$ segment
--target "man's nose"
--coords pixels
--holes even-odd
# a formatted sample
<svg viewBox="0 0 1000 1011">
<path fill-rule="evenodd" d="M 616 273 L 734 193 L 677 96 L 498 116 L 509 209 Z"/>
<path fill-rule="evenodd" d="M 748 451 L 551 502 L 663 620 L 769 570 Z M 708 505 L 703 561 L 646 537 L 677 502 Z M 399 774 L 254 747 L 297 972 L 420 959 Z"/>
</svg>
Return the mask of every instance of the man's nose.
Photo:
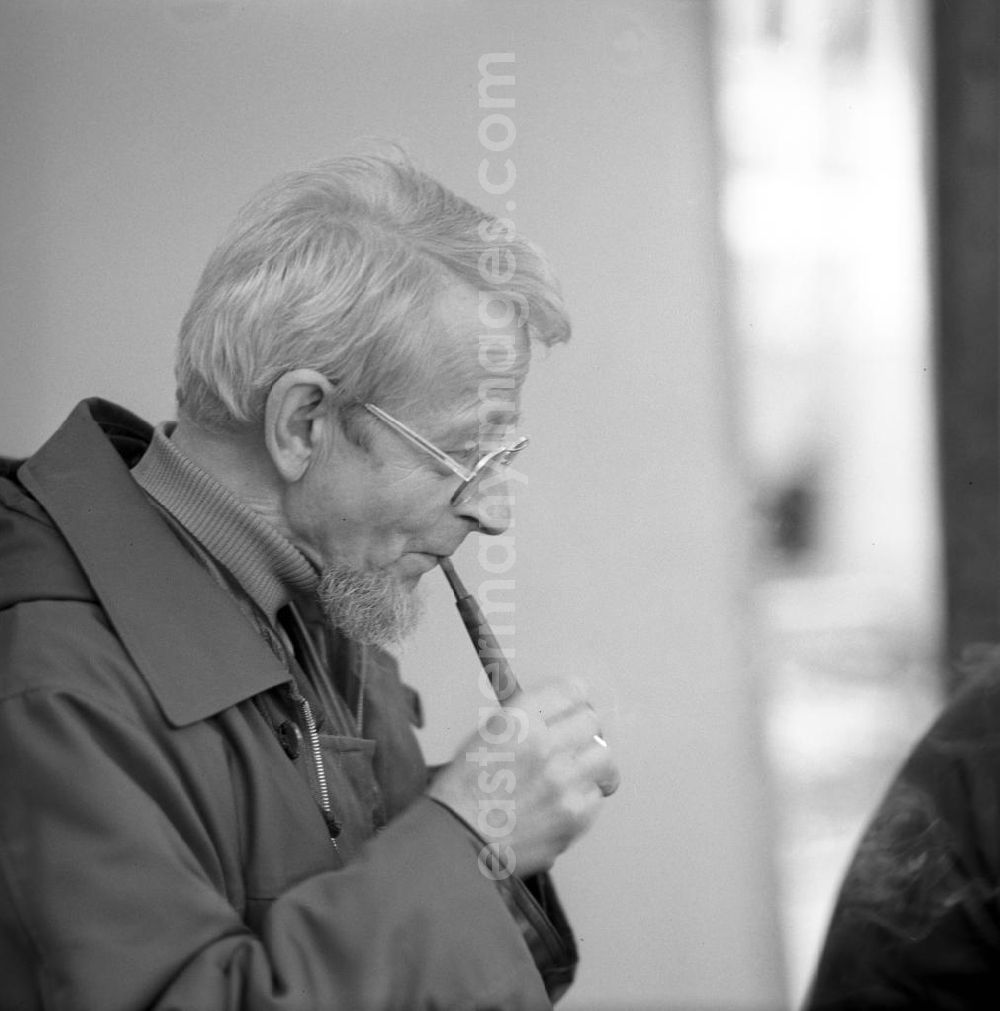
<svg viewBox="0 0 1000 1011">
<path fill-rule="evenodd" d="M 460 514 L 473 520 L 479 532 L 489 535 L 500 535 L 511 526 L 513 501 L 507 480 L 499 480 L 494 479 L 488 488 L 478 488 L 473 490 L 470 497 L 456 507 Z"/>
</svg>

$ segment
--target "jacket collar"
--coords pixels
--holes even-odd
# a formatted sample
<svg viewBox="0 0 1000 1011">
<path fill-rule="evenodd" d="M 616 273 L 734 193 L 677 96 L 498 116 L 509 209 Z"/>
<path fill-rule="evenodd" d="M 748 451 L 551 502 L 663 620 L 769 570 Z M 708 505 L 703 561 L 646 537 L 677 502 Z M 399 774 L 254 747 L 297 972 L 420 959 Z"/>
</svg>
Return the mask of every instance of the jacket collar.
<svg viewBox="0 0 1000 1011">
<path fill-rule="evenodd" d="M 169 722 L 180 727 L 208 717 L 288 680 L 288 675 L 261 638 L 251 633 L 239 607 L 215 582 L 209 573 L 186 551 L 128 472 L 147 446 L 153 431 L 148 424 L 124 409 L 97 398 L 81 402 L 54 435 L 19 471 L 19 479 L 49 513 L 71 548 L 120 639 L 143 676 Z"/>
</svg>

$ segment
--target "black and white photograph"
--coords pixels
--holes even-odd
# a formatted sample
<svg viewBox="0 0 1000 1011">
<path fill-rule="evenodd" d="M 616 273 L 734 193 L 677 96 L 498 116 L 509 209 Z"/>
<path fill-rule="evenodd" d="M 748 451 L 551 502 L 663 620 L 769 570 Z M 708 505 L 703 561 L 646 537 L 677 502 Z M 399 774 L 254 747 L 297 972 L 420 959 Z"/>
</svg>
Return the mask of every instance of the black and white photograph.
<svg viewBox="0 0 1000 1011">
<path fill-rule="evenodd" d="M 991 0 L 0 0 L 0 1011 L 850 1011 L 1000 1007 L 1000 8 Z"/>
</svg>

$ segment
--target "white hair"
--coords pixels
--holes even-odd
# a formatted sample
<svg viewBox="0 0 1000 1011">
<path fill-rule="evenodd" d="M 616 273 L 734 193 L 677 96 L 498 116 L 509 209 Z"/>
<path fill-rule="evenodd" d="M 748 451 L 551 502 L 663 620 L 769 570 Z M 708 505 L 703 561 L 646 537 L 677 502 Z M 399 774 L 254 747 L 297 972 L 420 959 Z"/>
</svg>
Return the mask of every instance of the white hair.
<svg viewBox="0 0 1000 1011">
<path fill-rule="evenodd" d="M 180 329 L 176 369 L 178 412 L 202 427 L 223 431 L 259 424 L 270 387 L 283 373 L 296 368 L 314 368 L 332 381 L 340 408 L 371 401 L 389 406 L 411 405 L 428 396 L 454 342 L 445 342 L 435 308 L 441 292 L 459 282 L 489 290 L 516 305 L 530 336 L 548 345 L 568 338 L 570 330 L 558 288 L 540 251 L 513 232 L 512 224 L 490 216 L 437 183 L 401 156 L 357 155 L 322 163 L 313 169 L 280 177 L 249 201 L 209 260 Z M 495 269 L 497 261 L 512 268 L 503 275 Z"/>
</svg>

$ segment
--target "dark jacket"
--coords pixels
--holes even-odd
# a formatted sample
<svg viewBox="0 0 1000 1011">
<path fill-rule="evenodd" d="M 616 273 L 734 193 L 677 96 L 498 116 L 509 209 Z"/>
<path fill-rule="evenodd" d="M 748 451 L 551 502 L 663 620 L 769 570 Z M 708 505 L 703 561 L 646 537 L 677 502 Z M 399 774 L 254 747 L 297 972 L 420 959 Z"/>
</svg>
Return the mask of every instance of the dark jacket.
<svg viewBox="0 0 1000 1011">
<path fill-rule="evenodd" d="M 811 1011 L 856 1011 L 875 1008 L 992 1010 L 1000 1006 L 1000 680 L 993 677 L 971 685 L 953 702 L 914 749 L 886 795 L 858 847 L 837 900 L 807 1007 Z"/>
<path fill-rule="evenodd" d="M 539 966 L 554 994 L 568 986 L 576 953 L 546 880 L 536 882 L 535 899 L 517 879 L 494 883 L 477 866 L 479 842 L 451 813 L 421 795 L 427 773 L 411 728 L 412 698 L 384 653 L 371 662 L 365 702 L 369 741 L 328 736 L 324 741 L 331 792 L 344 831 L 336 848 L 309 788 L 268 723 L 258 699 L 288 681 L 288 673 L 234 602 L 178 539 L 127 472 L 148 445 L 150 427 L 120 408 L 94 400 L 80 405 L 38 454 L 0 483 L 0 1009 L 85 1011 L 272 1009 L 533 1009 L 550 1007 Z M 544 903 L 562 935 L 544 916 Z"/>
</svg>

